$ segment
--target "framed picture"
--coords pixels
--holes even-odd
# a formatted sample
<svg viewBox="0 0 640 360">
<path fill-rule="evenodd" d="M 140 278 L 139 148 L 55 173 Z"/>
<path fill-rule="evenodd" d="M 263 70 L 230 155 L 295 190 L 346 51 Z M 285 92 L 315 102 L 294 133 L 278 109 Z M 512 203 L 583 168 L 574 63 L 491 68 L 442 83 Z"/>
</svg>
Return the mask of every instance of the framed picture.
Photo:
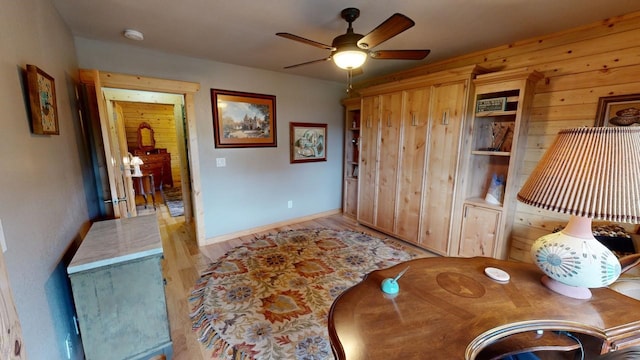
<svg viewBox="0 0 640 360">
<path fill-rule="evenodd" d="M 326 161 L 327 128 L 327 124 L 306 123 L 290 122 L 290 144 L 291 154 L 290 163 L 296 163 L 309 162 Z"/>
<path fill-rule="evenodd" d="M 633 94 L 629 95 L 623 95 L 604 97 L 600 97 L 594 126 L 598 127 L 603 126 L 636 126 L 640 125 L 640 94 Z"/>
<path fill-rule="evenodd" d="M 57 107 L 54 79 L 36 66 L 27 64 L 27 83 L 33 133 L 47 135 L 59 135 L 59 129 Z"/>
<path fill-rule="evenodd" d="M 215 144 L 216 148 L 273 147 L 277 146 L 276 115 L 275 96 L 225 90 L 211 89 L 211 96 L 213 115 Z"/>
</svg>

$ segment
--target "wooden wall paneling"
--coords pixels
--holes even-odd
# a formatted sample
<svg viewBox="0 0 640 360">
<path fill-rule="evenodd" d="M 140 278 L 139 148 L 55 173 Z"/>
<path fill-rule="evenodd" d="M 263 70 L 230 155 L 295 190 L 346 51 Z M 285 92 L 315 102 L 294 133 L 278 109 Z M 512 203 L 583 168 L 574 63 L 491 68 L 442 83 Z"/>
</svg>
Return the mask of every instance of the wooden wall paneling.
<svg viewBox="0 0 640 360">
<path fill-rule="evenodd" d="M 358 183 L 358 202 L 357 217 L 358 221 L 368 225 L 375 225 L 377 171 L 378 165 L 377 160 L 379 136 L 378 128 L 380 124 L 379 109 L 379 96 L 367 96 L 362 99 L 361 120 L 361 138 L 360 161 Z"/>
<path fill-rule="evenodd" d="M 602 69 L 598 71 L 594 71 L 561 75 L 554 74 L 553 76 L 548 76 L 545 80 L 538 83 L 535 90 L 536 94 L 574 89 L 585 87 L 598 87 L 637 82 L 640 77 L 640 66 L 633 66 Z M 636 54 L 640 54 L 640 48 L 633 48 Z"/>
<path fill-rule="evenodd" d="M 521 54 L 544 52 L 549 48 L 586 41 L 590 39 L 604 37 L 631 30 L 636 30 L 640 21 L 640 11 L 607 19 L 564 31 L 518 41 L 508 44 L 467 54 L 442 61 L 421 66 L 390 75 L 368 80 L 364 82 L 355 84 L 354 88 L 368 87 L 373 85 L 445 70 L 469 65 L 476 64 L 488 69 L 496 70 L 503 70 L 518 67 L 530 67 L 534 65 L 536 70 L 543 72 L 553 69 L 543 69 L 536 61 L 527 61 L 522 66 L 510 61 L 512 56 Z M 587 62 L 583 62 L 586 71 L 595 69 Z M 631 39 L 630 44 L 637 44 L 637 39 Z M 612 52 L 602 52 L 608 54 L 611 59 Z M 614 52 L 618 53 L 620 48 Z"/>
<path fill-rule="evenodd" d="M 531 110 L 530 127 L 531 131 L 525 145 L 524 163 L 516 175 L 518 184 L 524 183 L 530 170 L 561 128 L 593 125 L 599 96 L 640 93 L 640 83 L 637 76 L 640 62 L 640 12 L 635 12 L 560 32 L 532 38 L 417 67 L 409 70 L 355 84 L 355 89 L 437 72 L 474 64 L 494 71 L 518 68 L 525 68 L 542 72 L 546 80 L 538 82 Z M 513 244 L 510 259 L 531 261 L 527 249 L 517 248 L 517 244 L 525 246 L 534 241 L 539 233 L 547 233 L 549 229 L 536 222 L 530 225 L 515 225 L 512 232 Z M 554 223 L 561 219 L 569 219 L 566 215 L 545 212 L 540 215 L 543 223 Z M 516 205 L 516 217 L 526 217 L 522 204 Z M 529 232 L 529 228 L 538 230 Z"/>
<path fill-rule="evenodd" d="M 517 183 L 523 184 L 532 166 L 539 160 L 560 128 L 593 125 L 599 97 L 640 92 L 640 83 L 637 76 L 640 62 L 640 11 L 561 32 L 533 38 L 423 66 L 387 77 L 394 80 L 472 64 L 493 70 L 501 70 L 522 67 L 542 72 L 546 80 L 538 82 L 531 110 L 530 127 L 531 131 L 525 145 L 524 165 L 519 168 Z M 529 225 L 515 224 L 512 233 L 512 249 L 509 258 L 531 262 L 528 251 L 520 246 L 529 246 L 538 236 L 549 232 L 549 225 L 569 218 L 565 215 L 544 211 L 540 216 L 540 220 Z M 528 216 L 519 202 L 516 208 L 516 218 Z M 367 83 L 385 82 L 385 78 L 377 78 Z"/>
<path fill-rule="evenodd" d="M 380 133 L 379 152 L 378 178 L 375 226 L 380 229 L 391 232 L 395 232 L 395 227 L 398 172 L 398 164 L 400 148 L 400 129 L 402 112 L 403 92 L 395 92 L 388 94 L 384 94 L 380 96 L 381 110 Z"/>
<path fill-rule="evenodd" d="M 405 92 L 405 100 L 402 113 L 400 156 L 400 163 L 398 169 L 398 185 L 396 229 L 395 233 L 401 238 L 415 243 L 419 242 L 419 226 L 423 194 L 422 190 L 423 184 L 426 151 L 428 136 L 430 87 L 414 89 Z"/>
<path fill-rule="evenodd" d="M 153 129 L 156 142 L 156 148 L 165 148 L 171 155 L 171 171 L 174 184 L 180 184 L 182 171 L 180 167 L 181 162 L 178 137 L 177 127 L 183 125 L 177 123 L 176 119 L 182 119 L 176 117 L 175 108 L 174 104 L 163 104 L 132 102 L 119 101 L 118 103 L 122 108 L 125 121 L 127 136 L 127 141 L 130 151 L 137 148 L 137 130 L 140 123 L 145 122 L 151 125 Z"/>
</svg>

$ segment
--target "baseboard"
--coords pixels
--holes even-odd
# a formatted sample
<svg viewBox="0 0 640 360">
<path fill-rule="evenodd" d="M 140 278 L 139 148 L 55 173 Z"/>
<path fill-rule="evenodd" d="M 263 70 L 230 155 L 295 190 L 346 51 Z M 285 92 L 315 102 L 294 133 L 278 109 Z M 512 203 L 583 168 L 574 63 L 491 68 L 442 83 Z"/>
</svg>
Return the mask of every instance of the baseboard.
<svg viewBox="0 0 640 360">
<path fill-rule="evenodd" d="M 226 241 L 232 239 L 265 231 L 275 228 L 294 224 L 319 218 L 342 213 L 342 209 L 335 209 L 325 212 L 319 213 L 297 218 L 290 219 L 280 222 L 257 227 L 223 235 L 222 235 L 204 239 L 206 240 L 198 246 L 204 246 Z"/>
</svg>

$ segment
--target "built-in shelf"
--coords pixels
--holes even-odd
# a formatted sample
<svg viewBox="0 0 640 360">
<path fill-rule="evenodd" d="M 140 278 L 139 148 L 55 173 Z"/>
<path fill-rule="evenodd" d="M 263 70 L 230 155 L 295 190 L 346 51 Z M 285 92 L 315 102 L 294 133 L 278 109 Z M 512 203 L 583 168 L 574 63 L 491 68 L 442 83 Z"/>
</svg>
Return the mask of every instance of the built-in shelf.
<svg viewBox="0 0 640 360">
<path fill-rule="evenodd" d="M 465 179 L 469 179 L 461 197 L 460 232 L 458 256 L 488 256 L 503 259 L 507 258 L 510 237 L 514 222 L 517 197 L 520 183 L 517 178 L 519 168 L 522 164 L 526 140 L 526 129 L 536 81 L 543 78 L 541 73 L 524 69 L 478 75 L 474 81 L 475 113 L 470 125 L 469 156 L 466 160 Z M 493 197 L 502 204 L 490 203 L 484 199 Z"/>
<path fill-rule="evenodd" d="M 507 157 L 511 155 L 511 152 L 501 151 L 480 150 L 475 150 L 471 152 L 471 153 L 475 155 L 497 156 L 505 156 Z"/>
<path fill-rule="evenodd" d="M 491 203 L 485 200 L 484 198 L 475 197 L 473 198 L 465 199 L 464 203 L 495 209 L 500 210 L 503 208 L 502 204 L 497 204 Z"/>
<path fill-rule="evenodd" d="M 500 116 L 515 115 L 517 111 L 513 110 L 514 111 L 492 111 L 478 112 L 474 115 L 477 117 L 489 117 Z"/>
<path fill-rule="evenodd" d="M 345 126 L 344 149 L 344 173 L 343 202 L 343 213 L 355 218 L 357 210 L 358 178 L 360 125 L 360 98 L 351 98 L 343 100 L 343 104 L 345 108 Z"/>
</svg>

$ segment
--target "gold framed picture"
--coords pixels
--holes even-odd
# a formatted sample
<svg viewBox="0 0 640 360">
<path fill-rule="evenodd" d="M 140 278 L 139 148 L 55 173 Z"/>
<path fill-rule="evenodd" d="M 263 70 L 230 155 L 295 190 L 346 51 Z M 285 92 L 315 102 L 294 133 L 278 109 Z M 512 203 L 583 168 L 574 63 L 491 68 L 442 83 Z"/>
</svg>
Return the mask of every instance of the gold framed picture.
<svg viewBox="0 0 640 360">
<path fill-rule="evenodd" d="M 27 81 L 31 114 L 32 128 L 33 133 L 45 135 L 59 135 L 59 129 L 55 85 L 54 79 L 36 66 L 27 64 Z"/>
<path fill-rule="evenodd" d="M 216 89 L 211 89 L 211 96 L 214 124 L 215 148 L 277 147 L 276 126 L 276 96 Z"/>
</svg>

